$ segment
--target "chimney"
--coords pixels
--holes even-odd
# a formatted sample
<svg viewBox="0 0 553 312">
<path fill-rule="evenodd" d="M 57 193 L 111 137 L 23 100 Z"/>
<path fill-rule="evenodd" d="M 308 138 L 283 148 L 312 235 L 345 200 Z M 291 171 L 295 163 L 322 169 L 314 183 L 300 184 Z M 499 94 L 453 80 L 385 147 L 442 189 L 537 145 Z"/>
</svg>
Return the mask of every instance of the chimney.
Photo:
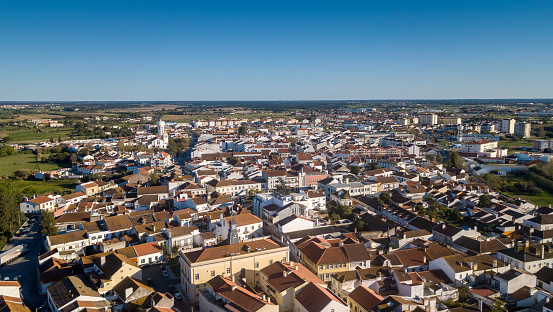
<svg viewBox="0 0 553 312">
<path fill-rule="evenodd" d="M 475 272 L 476 271 L 478 270 L 478 264 L 477 263 L 473 263 L 472 268 Z"/>
<path fill-rule="evenodd" d="M 524 242 L 525 246 L 524 244 L 525 249 L 529 247 L 529 241 L 527 240 Z"/>
<path fill-rule="evenodd" d="M 100 259 L 100 266 L 103 267 L 106 261 L 105 256 L 101 256 Z"/>
<path fill-rule="evenodd" d="M 446 225 L 445 223 L 442 223 L 442 229 L 445 229 Z"/>
<path fill-rule="evenodd" d="M 288 271 L 286 270 L 284 271 L 283 272 L 283 277 L 287 277 L 288 273 Z"/>
<path fill-rule="evenodd" d="M 529 234 L 533 234 L 534 230 L 534 228 L 530 227 L 529 230 Z"/>
<path fill-rule="evenodd" d="M 289 264 L 292 268 L 294 266 L 294 262 L 292 261 L 290 261 Z"/>
<path fill-rule="evenodd" d="M 494 268 L 498 267 L 498 264 L 497 260 L 493 260 L 493 266 Z"/>
<path fill-rule="evenodd" d="M 294 267 L 295 270 L 297 271 L 299 268 L 300 267 L 296 264 Z"/>
<path fill-rule="evenodd" d="M 238 285 L 234 284 L 231 286 L 231 290 L 233 291 L 238 287 L 236 286 Z"/>
<path fill-rule="evenodd" d="M 406 239 L 406 233 L 404 231 L 403 235 L 403 239 Z"/>
<path fill-rule="evenodd" d="M 236 278 L 235 275 L 233 275 L 232 274 L 231 279 L 234 284 L 236 282 Z"/>
<path fill-rule="evenodd" d="M 426 264 L 427 260 L 427 258 L 425 255 L 423 258 L 423 264 Z"/>
<path fill-rule="evenodd" d="M 266 296 L 266 295 L 264 292 L 262 295 L 262 299 L 265 303 L 267 301 Z"/>
</svg>

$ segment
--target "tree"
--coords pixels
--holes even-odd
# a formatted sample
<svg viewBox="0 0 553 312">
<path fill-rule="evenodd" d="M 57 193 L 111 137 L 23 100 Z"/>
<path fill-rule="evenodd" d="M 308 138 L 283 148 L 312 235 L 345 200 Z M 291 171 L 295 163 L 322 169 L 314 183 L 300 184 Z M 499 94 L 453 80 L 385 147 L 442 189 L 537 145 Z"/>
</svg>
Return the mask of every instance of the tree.
<svg viewBox="0 0 553 312">
<path fill-rule="evenodd" d="M 43 212 L 42 215 L 42 220 L 40 224 L 40 233 L 43 237 L 57 235 L 58 232 L 55 223 L 55 221 L 53 213 L 49 212 Z"/>
<path fill-rule="evenodd" d="M 478 202 L 477 206 L 481 208 L 485 208 L 486 207 L 492 203 L 490 199 L 485 195 L 481 195 L 479 198 L 479 202 Z"/>
<path fill-rule="evenodd" d="M 22 219 L 18 204 L 22 199 L 15 194 L 15 191 L 11 184 L 0 184 L 0 235 L 10 237 L 15 230 L 19 227 L 20 220 Z"/>
<path fill-rule="evenodd" d="M 174 244 L 171 249 L 172 255 L 177 254 L 179 250 L 179 246 L 175 244 Z"/>
<path fill-rule="evenodd" d="M 385 204 L 391 204 L 392 202 L 392 200 L 390 194 L 385 192 L 381 192 L 379 199 Z"/>
<path fill-rule="evenodd" d="M 55 141 L 53 137 L 50 138 L 50 143 L 55 143 Z"/>
<path fill-rule="evenodd" d="M 442 157 L 441 153 L 437 153 L 436 157 L 436 161 L 439 163 L 443 163 L 443 155 Z"/>
<path fill-rule="evenodd" d="M 355 175 L 358 175 L 361 171 L 360 167 L 358 166 L 353 166 L 352 168 L 351 166 L 350 172 Z"/>
<path fill-rule="evenodd" d="M 70 160 L 72 164 L 77 163 L 78 158 L 76 154 L 74 153 L 72 153 L 70 157 Z"/>
<path fill-rule="evenodd" d="M 58 138 L 58 143 L 64 142 L 63 141 L 61 137 L 61 135 L 59 135 Z"/>
<path fill-rule="evenodd" d="M 247 133 L 247 128 L 244 126 L 240 126 L 238 129 L 238 134 L 241 135 L 246 135 Z"/>
<path fill-rule="evenodd" d="M 161 175 L 154 171 L 150 175 L 150 181 L 149 181 L 151 186 L 155 186 L 159 185 L 160 181 Z"/>
<path fill-rule="evenodd" d="M 470 296 L 470 290 L 468 287 L 464 286 L 460 286 L 456 289 L 458 289 L 459 297 L 459 302 L 466 302 L 466 301 Z"/>
<path fill-rule="evenodd" d="M 288 186 L 286 184 L 284 180 L 285 179 L 280 178 L 278 183 L 275 189 L 275 192 L 281 195 L 289 195 L 291 192 L 291 188 Z"/>
<path fill-rule="evenodd" d="M 463 218 L 460 213 L 458 209 L 456 208 L 455 208 L 450 212 L 449 219 L 451 221 L 461 221 Z"/>
<path fill-rule="evenodd" d="M 428 161 L 433 161 L 435 160 L 435 156 L 431 154 L 428 154 L 426 157 Z"/>
</svg>

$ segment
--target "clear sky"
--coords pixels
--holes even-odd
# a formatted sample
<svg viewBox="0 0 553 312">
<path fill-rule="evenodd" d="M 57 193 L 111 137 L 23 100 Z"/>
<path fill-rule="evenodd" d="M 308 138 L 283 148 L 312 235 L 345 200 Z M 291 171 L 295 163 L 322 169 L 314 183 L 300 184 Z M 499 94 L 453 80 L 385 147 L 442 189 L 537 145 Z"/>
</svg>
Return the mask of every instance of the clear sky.
<svg viewBox="0 0 553 312">
<path fill-rule="evenodd" d="M 553 98 L 553 1 L 463 0 L 411 1 L 310 1 L 258 0 L 194 1 L 42 0 L 38 1 L 2 0 L 0 4 L 0 100 L 306 100 L 329 99 L 435 99 L 458 98 Z"/>
</svg>

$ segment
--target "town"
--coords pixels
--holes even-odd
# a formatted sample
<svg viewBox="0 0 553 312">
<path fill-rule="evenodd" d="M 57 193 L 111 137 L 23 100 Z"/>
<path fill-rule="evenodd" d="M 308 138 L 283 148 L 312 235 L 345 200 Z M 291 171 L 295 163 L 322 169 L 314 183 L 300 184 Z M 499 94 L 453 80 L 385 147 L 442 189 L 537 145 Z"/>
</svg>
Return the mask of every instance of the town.
<svg viewBox="0 0 553 312">
<path fill-rule="evenodd" d="M 45 104 L 51 115 L 6 120 L 0 159 L 4 168 L 14 168 L 3 179 L 1 212 L 6 219 L 0 263 L 0 304 L 6 311 L 97 312 L 118 311 L 191 312 L 384 312 L 553 311 L 553 132 L 551 103 L 422 103 L 410 102 L 314 104 L 282 105 L 280 110 L 247 107 L 243 104 L 157 108 L 155 104 L 126 116 L 111 112 L 74 120 L 84 110 L 70 104 Z M 2 105 L 4 112 L 36 110 L 35 104 L 17 103 Z M 43 186 L 72 185 L 62 189 L 42 189 L 36 186 L 14 191 L 12 186 L 26 182 Z M 39 167 L 14 167 L 27 156 Z M 13 134 L 30 128 L 39 139 Z"/>
</svg>

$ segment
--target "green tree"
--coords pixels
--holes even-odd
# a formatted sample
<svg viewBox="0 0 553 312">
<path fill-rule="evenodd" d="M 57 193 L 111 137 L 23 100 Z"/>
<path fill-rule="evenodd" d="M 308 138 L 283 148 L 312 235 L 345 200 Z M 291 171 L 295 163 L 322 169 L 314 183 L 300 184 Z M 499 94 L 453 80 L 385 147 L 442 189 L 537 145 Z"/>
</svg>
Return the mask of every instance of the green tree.
<svg viewBox="0 0 553 312">
<path fill-rule="evenodd" d="M 160 181 L 161 175 L 154 171 L 150 175 L 150 180 L 149 182 L 151 186 L 156 186 L 160 184 Z"/>
<path fill-rule="evenodd" d="M 238 134 L 241 135 L 246 135 L 247 133 L 247 128 L 244 126 L 240 126 L 238 129 Z"/>
<path fill-rule="evenodd" d="M 20 211 L 18 207 L 18 203 L 22 200 L 16 193 L 11 183 L 6 184 L 0 184 L 0 235 L 10 237 L 13 233 L 19 226 L 20 222 L 22 219 Z"/>
<path fill-rule="evenodd" d="M 55 223 L 55 221 L 53 213 L 49 212 L 43 212 L 42 215 L 42 220 L 40 224 L 40 233 L 43 237 L 57 235 L 58 232 Z"/>
<path fill-rule="evenodd" d="M 428 154 L 426 157 L 427 160 L 429 161 L 433 161 L 435 160 L 435 156 L 431 154 Z"/>
<path fill-rule="evenodd" d="M 355 175 L 358 175 L 361 171 L 360 167 L 358 166 L 352 166 L 350 170 L 351 173 Z"/>
<path fill-rule="evenodd" d="M 391 204 L 392 202 L 392 200 L 390 194 L 385 192 L 381 192 L 380 196 L 379 194 L 379 199 L 385 204 Z"/>
<path fill-rule="evenodd" d="M 479 198 L 479 202 L 478 202 L 477 206 L 481 208 L 485 208 L 486 207 L 492 203 L 490 199 L 485 195 L 481 195 Z"/>
<path fill-rule="evenodd" d="M 280 178 L 279 181 L 279 182 L 276 187 L 275 190 L 276 193 L 282 195 L 289 195 L 291 192 L 291 188 L 285 183 L 284 179 Z"/>
<path fill-rule="evenodd" d="M 175 244 L 172 246 L 171 253 L 172 251 L 172 255 L 178 254 L 179 250 L 179 246 Z"/>
<path fill-rule="evenodd" d="M 442 157 L 441 153 L 437 153 L 436 156 L 436 161 L 439 163 L 443 163 L 443 155 Z"/>
<path fill-rule="evenodd" d="M 450 212 L 449 219 L 450 221 L 457 222 L 462 220 L 463 218 L 460 213 L 458 209 L 456 208 L 455 208 Z"/>
<path fill-rule="evenodd" d="M 464 286 L 460 286 L 458 287 L 457 287 L 459 295 L 459 302 L 461 302 L 463 303 L 467 301 L 470 296 L 470 290 L 468 287 Z"/>
</svg>

